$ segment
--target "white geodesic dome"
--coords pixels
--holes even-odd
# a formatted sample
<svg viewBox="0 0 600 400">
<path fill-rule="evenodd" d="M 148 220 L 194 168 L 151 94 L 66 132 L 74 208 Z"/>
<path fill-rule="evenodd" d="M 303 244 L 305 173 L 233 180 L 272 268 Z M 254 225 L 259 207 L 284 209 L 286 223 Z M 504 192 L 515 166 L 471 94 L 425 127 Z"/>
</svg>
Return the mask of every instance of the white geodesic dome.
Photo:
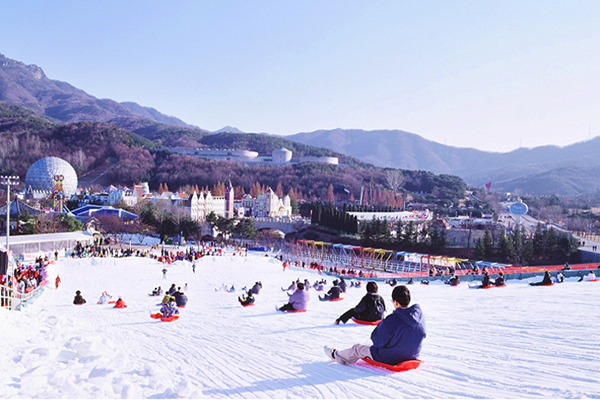
<svg viewBox="0 0 600 400">
<path fill-rule="evenodd" d="M 25 180 L 27 189 L 30 185 L 33 190 L 49 191 L 53 192 L 55 184 L 54 175 L 61 175 L 64 177 L 63 184 L 63 190 L 67 198 L 75 193 L 78 183 L 77 175 L 73 167 L 66 161 L 57 157 L 45 157 L 33 163 L 27 172 Z"/>
</svg>

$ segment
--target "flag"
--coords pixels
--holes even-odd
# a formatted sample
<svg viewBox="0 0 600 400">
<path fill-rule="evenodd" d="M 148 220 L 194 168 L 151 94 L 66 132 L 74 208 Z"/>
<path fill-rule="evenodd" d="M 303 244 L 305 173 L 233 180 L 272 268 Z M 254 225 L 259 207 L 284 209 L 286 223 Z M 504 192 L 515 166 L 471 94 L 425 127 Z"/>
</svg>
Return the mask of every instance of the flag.
<svg viewBox="0 0 600 400">
<path fill-rule="evenodd" d="M 492 184 L 492 182 L 488 182 L 490 183 L 485 184 L 485 188 L 487 192 L 489 192 Z"/>
</svg>

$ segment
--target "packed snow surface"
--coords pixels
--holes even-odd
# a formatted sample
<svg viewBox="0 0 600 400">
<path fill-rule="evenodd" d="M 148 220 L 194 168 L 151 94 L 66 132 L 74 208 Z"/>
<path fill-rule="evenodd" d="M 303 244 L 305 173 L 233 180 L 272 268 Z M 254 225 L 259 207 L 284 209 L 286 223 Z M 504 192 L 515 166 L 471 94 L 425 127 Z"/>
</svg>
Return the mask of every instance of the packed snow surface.
<svg viewBox="0 0 600 400">
<path fill-rule="evenodd" d="M 0 398 L 424 398 L 600 398 L 599 300 L 600 282 L 576 282 L 575 278 L 551 287 L 531 287 L 524 281 L 509 281 L 507 287 L 484 290 L 469 289 L 464 283 L 457 287 L 440 284 L 410 286 L 413 302 L 421 304 L 427 319 L 427 334 L 420 357 L 424 362 L 418 370 L 396 373 L 359 363 L 348 367 L 331 361 L 323 352 L 324 345 L 342 349 L 357 343 L 369 344 L 372 327 L 350 323 L 338 326 L 332 324 L 339 315 L 359 302 L 366 289 L 349 288 L 342 302 L 320 302 L 311 288 L 308 312 L 300 314 L 277 313 L 274 306 L 287 300 L 285 289 L 297 278 L 313 281 L 326 277 L 330 286 L 333 278 L 308 269 L 284 268 L 278 260 L 262 255 L 209 257 L 198 260 L 195 274 L 188 261 L 178 261 L 168 267 L 166 280 L 161 271 L 166 266 L 150 258 L 110 258 L 64 259 L 49 267 L 50 282 L 59 273 L 63 282 L 57 290 L 49 284 L 40 298 L 20 312 L 0 311 L 3 345 L 0 360 Z M 189 302 L 178 321 L 168 323 L 150 319 L 150 312 L 157 312 L 160 299 L 147 294 L 160 284 L 164 290 L 173 283 L 183 288 L 187 282 Z M 253 307 L 243 308 L 236 302 L 242 288 L 260 280 L 264 286 Z M 125 310 L 96 304 L 102 291 L 123 297 L 128 306 Z M 391 311 L 391 287 L 380 282 L 380 291 Z M 76 290 L 81 290 L 88 304 L 75 307 L 72 302 Z M 236 286 L 235 294 L 214 290 L 223 284 Z"/>
</svg>

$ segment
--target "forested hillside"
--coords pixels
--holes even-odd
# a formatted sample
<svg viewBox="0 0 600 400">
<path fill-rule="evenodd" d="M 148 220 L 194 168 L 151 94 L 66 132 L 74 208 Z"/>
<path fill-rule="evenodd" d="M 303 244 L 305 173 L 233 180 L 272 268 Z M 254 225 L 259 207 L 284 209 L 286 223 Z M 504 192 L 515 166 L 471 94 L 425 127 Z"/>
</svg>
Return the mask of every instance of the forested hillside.
<svg viewBox="0 0 600 400">
<path fill-rule="evenodd" d="M 24 180 L 28 168 L 38 159 L 47 156 L 57 156 L 69 161 L 81 177 L 95 170 L 105 170 L 106 183 L 129 185 L 135 182 L 148 181 L 152 189 L 157 189 L 161 183 L 166 183 L 172 191 L 185 186 L 211 187 L 220 182 L 230 182 L 247 193 L 257 184 L 274 188 L 280 185 L 285 194 L 292 190 L 300 196 L 327 200 L 333 184 L 345 187 L 351 197 L 359 198 L 362 185 L 372 204 L 389 204 L 395 202 L 390 180 L 390 171 L 368 165 L 348 157 L 341 158 L 348 165 L 330 165 L 315 163 L 298 164 L 283 166 L 252 166 L 228 162 L 218 162 L 170 153 L 159 144 L 112 124 L 87 122 L 63 124 L 54 122 L 20 107 L 0 102 L 0 174 L 17 174 Z M 283 146 L 288 147 L 298 155 L 338 155 L 330 150 L 319 149 L 311 146 L 289 143 L 283 139 L 260 135 L 222 133 L 213 135 L 202 135 L 199 139 L 203 146 L 210 147 L 246 148 L 266 153 Z M 428 193 L 434 200 L 443 199 L 455 202 L 463 195 L 466 186 L 460 178 L 447 175 L 437 175 L 422 171 L 397 171 L 403 182 L 393 190 Z"/>
</svg>

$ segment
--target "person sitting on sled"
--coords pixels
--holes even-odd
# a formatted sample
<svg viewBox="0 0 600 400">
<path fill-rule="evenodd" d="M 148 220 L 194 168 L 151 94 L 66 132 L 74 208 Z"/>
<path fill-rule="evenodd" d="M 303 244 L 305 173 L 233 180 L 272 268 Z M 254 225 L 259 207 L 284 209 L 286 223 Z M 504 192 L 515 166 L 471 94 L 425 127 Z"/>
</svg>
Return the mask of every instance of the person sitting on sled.
<svg viewBox="0 0 600 400">
<path fill-rule="evenodd" d="M 281 311 L 295 311 L 306 310 L 307 303 L 310 297 L 309 292 L 304 290 L 304 284 L 301 282 L 297 284 L 297 288 L 295 292 L 289 297 L 289 302 L 284 305 L 277 310 Z"/>
<path fill-rule="evenodd" d="M 596 277 L 593 271 L 591 271 L 586 275 L 581 277 L 579 281 L 577 282 L 586 281 L 592 281 L 596 280 Z"/>
<path fill-rule="evenodd" d="M 262 289 L 262 284 L 259 280 L 258 282 L 254 282 L 256 283 L 252 286 L 251 290 L 253 294 L 259 294 L 261 289 Z"/>
<path fill-rule="evenodd" d="M 162 318 L 167 318 L 169 317 L 180 314 L 175 301 L 175 297 L 169 296 L 169 300 L 162 305 L 160 311 L 161 315 L 162 313 Z"/>
<path fill-rule="evenodd" d="M 425 318 L 419 305 L 415 304 L 409 307 L 411 298 L 409 290 L 406 286 L 401 285 L 394 288 L 392 298 L 395 309 L 393 313 L 387 316 L 371 333 L 372 346 L 357 344 L 348 349 L 338 350 L 325 346 L 324 350 L 328 357 L 341 364 L 352 364 L 362 358 L 369 358 L 381 363 L 395 365 L 407 360 L 418 359 L 423 340 L 426 336 Z"/>
<path fill-rule="evenodd" d="M 101 304 L 103 305 L 108 304 L 110 298 L 112 298 L 105 290 L 101 295 L 97 303 L 97 304 Z"/>
<path fill-rule="evenodd" d="M 115 304 L 115 308 L 123 308 L 127 307 L 125 303 L 122 299 L 123 298 L 119 297 Z"/>
<path fill-rule="evenodd" d="M 185 307 L 187 303 L 188 299 L 188 298 L 183 291 L 177 290 L 179 291 L 175 293 L 175 300 L 178 307 Z"/>
<path fill-rule="evenodd" d="M 342 293 L 345 293 L 347 289 L 347 284 L 344 279 L 345 278 L 341 277 L 340 278 L 339 286 Z"/>
<path fill-rule="evenodd" d="M 541 282 L 533 283 L 530 285 L 535 286 L 540 286 L 549 285 L 553 284 L 552 278 L 549 271 L 545 271 L 543 279 Z"/>
<path fill-rule="evenodd" d="M 336 326 L 341 322 L 345 324 L 350 318 L 355 318 L 359 320 L 372 322 L 382 319 L 386 309 L 384 300 L 378 293 L 378 286 L 376 282 L 372 281 L 369 281 L 366 286 L 367 293 L 360 301 L 357 306 L 347 311 L 338 318 L 335 322 Z"/>
<path fill-rule="evenodd" d="M 492 286 L 491 279 L 488 272 L 486 271 L 484 274 L 481 286 L 486 287 Z"/>
<path fill-rule="evenodd" d="M 456 274 L 451 278 L 449 279 L 448 283 L 452 286 L 456 286 L 460 284 L 460 278 Z"/>
<path fill-rule="evenodd" d="M 253 295 L 253 291 L 252 290 L 248 290 L 247 294 L 244 296 L 243 294 L 242 297 L 238 297 L 238 300 L 242 306 L 246 306 L 254 303 L 255 301 L 255 299 Z"/>
<path fill-rule="evenodd" d="M 78 289 L 76 292 L 76 295 L 74 299 L 73 304 L 77 305 L 81 305 L 86 303 L 86 301 L 81 294 L 81 293 Z"/>
<path fill-rule="evenodd" d="M 339 286 L 337 285 L 339 284 L 338 280 L 333 280 L 333 285 L 327 293 L 327 294 L 322 297 L 320 295 L 319 298 L 322 301 L 329 301 L 340 298 L 341 290 Z"/>
<path fill-rule="evenodd" d="M 505 277 L 503 273 L 504 272 L 499 272 L 499 274 L 497 278 L 495 280 L 494 285 L 497 286 L 501 286 L 505 285 Z"/>
</svg>

